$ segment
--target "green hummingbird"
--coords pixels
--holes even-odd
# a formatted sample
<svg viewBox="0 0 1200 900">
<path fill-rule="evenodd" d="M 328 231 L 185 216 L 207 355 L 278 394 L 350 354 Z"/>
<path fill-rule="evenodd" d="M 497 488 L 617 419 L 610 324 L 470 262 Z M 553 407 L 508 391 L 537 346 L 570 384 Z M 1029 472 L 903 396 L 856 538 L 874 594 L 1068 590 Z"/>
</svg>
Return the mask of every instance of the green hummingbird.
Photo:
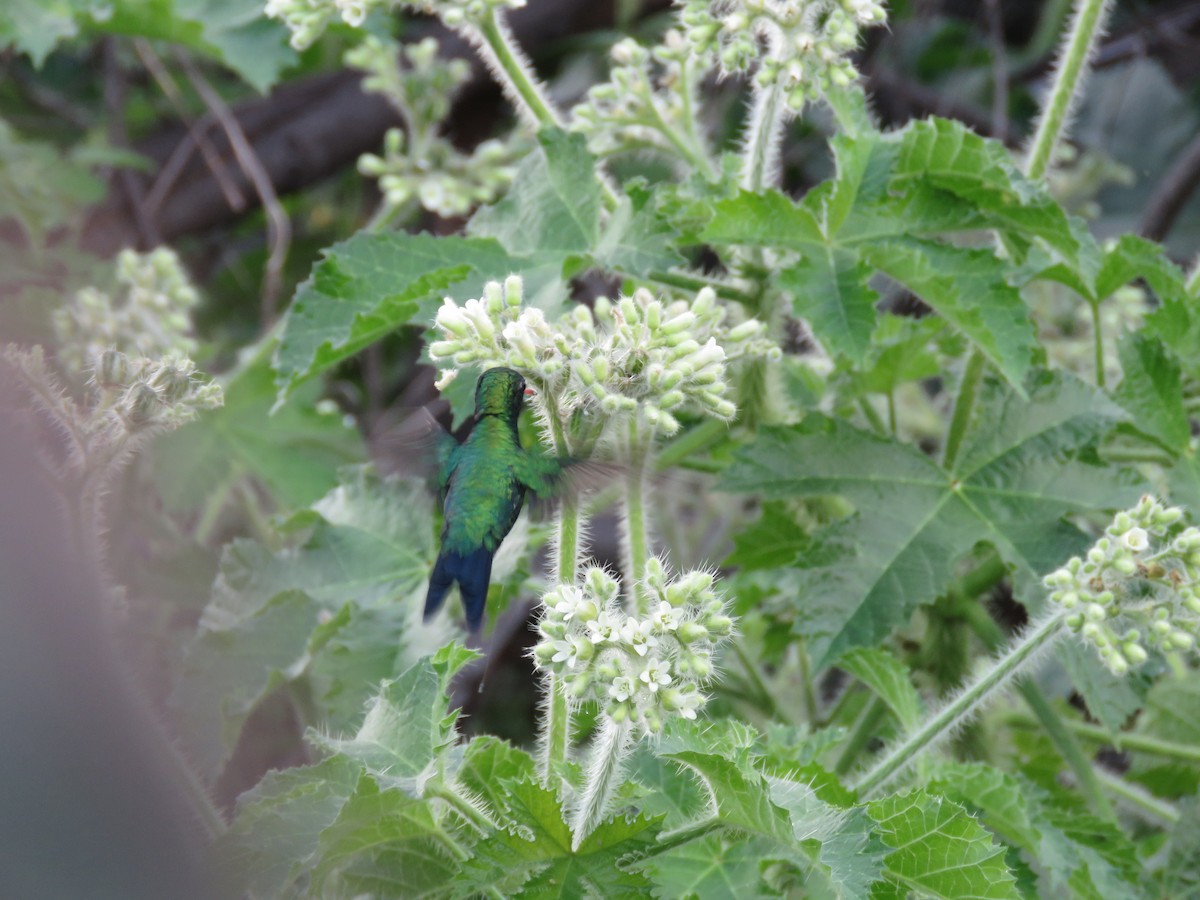
<svg viewBox="0 0 1200 900">
<path fill-rule="evenodd" d="M 439 553 L 431 575 L 424 608 L 426 620 L 440 608 L 452 586 L 458 583 L 470 633 L 476 635 L 482 623 L 494 554 L 515 523 L 528 490 L 546 495 L 563 468 L 558 460 L 522 449 L 518 432 L 518 421 L 527 391 L 525 379 L 513 369 L 498 367 L 483 372 L 476 385 L 474 426 L 463 444 L 444 432 L 439 440 L 437 486 L 444 513 Z"/>
</svg>

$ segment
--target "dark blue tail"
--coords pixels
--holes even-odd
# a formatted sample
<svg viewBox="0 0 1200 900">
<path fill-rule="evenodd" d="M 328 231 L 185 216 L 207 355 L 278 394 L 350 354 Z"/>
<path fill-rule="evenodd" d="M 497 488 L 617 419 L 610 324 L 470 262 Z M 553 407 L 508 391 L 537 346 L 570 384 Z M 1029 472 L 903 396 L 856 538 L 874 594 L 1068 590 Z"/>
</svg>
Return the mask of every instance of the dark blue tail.
<svg viewBox="0 0 1200 900">
<path fill-rule="evenodd" d="M 427 621 L 441 606 L 454 582 L 459 585 L 468 628 L 473 633 L 478 631 L 482 623 L 490 580 L 493 558 L 493 554 L 482 547 L 464 556 L 445 550 L 438 557 L 431 576 L 424 609 L 424 616 Z"/>
</svg>

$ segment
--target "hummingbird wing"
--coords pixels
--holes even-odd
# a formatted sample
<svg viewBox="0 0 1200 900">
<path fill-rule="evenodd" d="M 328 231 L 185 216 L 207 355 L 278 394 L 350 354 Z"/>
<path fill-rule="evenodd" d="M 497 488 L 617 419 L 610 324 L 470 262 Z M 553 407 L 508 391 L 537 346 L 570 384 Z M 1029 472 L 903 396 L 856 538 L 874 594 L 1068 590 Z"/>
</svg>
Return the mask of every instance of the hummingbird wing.
<svg viewBox="0 0 1200 900">
<path fill-rule="evenodd" d="M 368 439 L 372 457 L 381 473 L 424 477 L 432 484 L 443 499 L 452 473 L 459 442 L 443 427 L 426 407 L 392 410 L 380 420 Z"/>
</svg>

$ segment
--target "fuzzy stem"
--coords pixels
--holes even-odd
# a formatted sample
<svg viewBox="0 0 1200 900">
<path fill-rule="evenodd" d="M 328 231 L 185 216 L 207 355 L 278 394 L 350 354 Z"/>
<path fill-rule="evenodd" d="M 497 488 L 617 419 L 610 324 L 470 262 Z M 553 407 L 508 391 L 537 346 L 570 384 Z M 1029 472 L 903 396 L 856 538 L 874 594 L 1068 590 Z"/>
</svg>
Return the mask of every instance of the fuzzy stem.
<svg viewBox="0 0 1200 900">
<path fill-rule="evenodd" d="M 969 720 L 994 691 L 1000 688 L 1019 671 L 1020 667 L 1037 653 L 1060 636 L 1065 613 L 1059 611 L 1044 620 L 1029 631 L 986 671 L 979 676 L 949 703 L 893 748 L 854 786 L 859 796 L 866 797 L 899 772 L 915 761 L 918 756 L 932 744 Z"/>
<path fill-rule="evenodd" d="M 1155 797 L 1139 786 L 1131 783 L 1103 769 L 1097 769 L 1096 775 L 1100 784 L 1117 797 L 1140 809 L 1159 824 L 1171 826 L 1179 822 L 1181 814 L 1174 806 Z"/>
<path fill-rule="evenodd" d="M 834 772 L 839 775 L 844 775 L 850 771 L 859 755 L 877 733 L 879 721 L 883 718 L 887 708 L 885 703 L 878 695 L 872 694 L 860 713 L 842 747 L 834 767 Z"/>
<path fill-rule="evenodd" d="M 1018 685 L 1018 690 L 1042 727 L 1045 733 L 1074 774 L 1078 783 L 1094 812 L 1110 821 L 1115 819 L 1115 813 L 1103 792 L 1092 765 L 1067 727 L 1065 721 L 1059 716 L 1036 684 L 1026 681 Z M 979 612 L 966 617 L 982 641 L 992 650 L 999 647 L 1003 639 L 1000 627 L 977 603 L 969 605 Z"/>
<path fill-rule="evenodd" d="M 469 800 L 458 793 L 453 786 L 441 781 L 434 780 L 427 783 L 424 790 L 425 795 L 443 800 L 479 834 L 485 837 L 497 830 L 497 825 L 491 820 Z"/>
<path fill-rule="evenodd" d="M 1061 719 L 1035 684 L 1020 684 L 1019 689 L 1028 706 L 1040 722 L 1045 732 L 1075 775 L 1079 787 L 1095 813 L 1110 821 L 1115 821 L 1115 812 L 1103 791 L 1095 769 Z"/>
<path fill-rule="evenodd" d="M 558 676 L 553 674 L 547 677 L 545 709 L 539 741 L 539 766 L 543 785 L 549 786 L 567 759 L 571 732 L 571 711 L 564 685 Z M 578 498 L 568 492 L 563 497 L 558 510 L 555 562 L 555 584 L 573 583 L 577 580 L 579 548 L 579 513 Z M 570 446 L 557 409 L 549 409 L 548 413 L 555 454 L 560 457 L 569 457 Z"/>
<path fill-rule="evenodd" d="M 1101 34 L 1111 6 L 1111 0 L 1078 0 L 1060 56 L 1051 93 L 1043 109 L 1026 163 L 1026 175 L 1031 179 L 1039 179 L 1044 176 L 1049 166 L 1055 146 L 1066 130 L 1066 125 L 1086 68 Z"/>
<path fill-rule="evenodd" d="M 514 39 L 503 15 L 499 10 L 490 9 L 477 24 L 465 29 L 466 36 L 475 43 L 486 64 L 520 112 L 535 128 L 564 128 L 564 122 L 538 81 L 528 60 Z M 601 197 L 605 207 L 610 211 L 616 208 L 618 199 L 616 192 L 602 172 L 596 171 L 601 188 Z"/>
<path fill-rule="evenodd" d="M 1097 386 L 1101 388 L 1105 387 L 1106 376 L 1105 371 L 1102 320 L 1100 302 L 1090 304 L 1092 316 L 1093 330 L 1095 376 Z"/>
<path fill-rule="evenodd" d="M 563 128 L 563 121 L 544 92 L 523 52 L 514 40 L 502 13 L 491 8 L 477 25 L 477 33 L 481 41 L 480 49 L 493 73 L 520 112 L 535 128 L 546 127 Z"/>
<path fill-rule="evenodd" d="M 642 618 L 649 613 L 642 595 L 641 586 L 648 554 L 646 522 L 646 473 L 648 452 L 643 439 L 637 418 L 630 418 L 628 439 L 629 468 L 625 481 L 623 523 L 625 527 L 627 589 L 637 615 Z"/>
<path fill-rule="evenodd" d="M 605 715 L 594 743 L 588 769 L 586 784 L 581 796 L 579 805 L 572 818 L 572 851 L 576 852 L 585 839 L 603 819 L 609 802 L 615 790 L 624 760 L 629 750 L 632 736 L 632 725 L 628 718 L 620 723 Z"/>
<path fill-rule="evenodd" d="M 946 440 L 943 457 L 943 467 L 952 471 L 973 412 L 980 382 L 985 368 L 985 359 L 977 349 L 973 349 L 968 359 L 959 388 Z"/>
<path fill-rule="evenodd" d="M 776 172 L 780 153 L 780 140 L 788 111 L 784 99 L 783 86 L 777 82 L 765 88 L 755 84 L 751 108 L 745 133 L 740 187 L 753 192 L 761 191 L 772 179 Z"/>
<path fill-rule="evenodd" d="M 1121 750 L 1141 752 L 1192 763 L 1200 763 L 1200 748 L 1185 744 L 1161 740 L 1147 735 L 1132 733 L 1111 734 L 1104 728 L 1073 720 L 1068 720 L 1064 723 L 1074 734 L 1087 739 L 1114 746 Z"/>
<path fill-rule="evenodd" d="M 696 292 L 706 287 L 712 288 L 719 298 L 737 302 L 744 305 L 755 303 L 758 299 L 754 294 L 740 289 L 719 279 L 690 273 L 656 271 L 648 272 L 645 279 L 666 286 Z M 614 269 L 614 273 L 636 280 L 637 276 Z"/>
</svg>

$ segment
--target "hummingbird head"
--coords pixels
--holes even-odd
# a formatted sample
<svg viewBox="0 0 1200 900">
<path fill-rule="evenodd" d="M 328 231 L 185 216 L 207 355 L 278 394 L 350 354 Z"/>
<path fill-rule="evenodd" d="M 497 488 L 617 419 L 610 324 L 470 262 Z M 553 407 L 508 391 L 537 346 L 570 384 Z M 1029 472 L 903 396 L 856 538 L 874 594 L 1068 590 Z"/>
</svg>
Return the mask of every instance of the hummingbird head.
<svg viewBox="0 0 1200 900">
<path fill-rule="evenodd" d="M 475 414 L 477 419 L 487 415 L 497 415 L 515 423 L 521 411 L 526 391 L 525 379 L 517 372 L 508 368 L 496 367 L 487 370 L 479 378 L 476 389 Z"/>
</svg>

